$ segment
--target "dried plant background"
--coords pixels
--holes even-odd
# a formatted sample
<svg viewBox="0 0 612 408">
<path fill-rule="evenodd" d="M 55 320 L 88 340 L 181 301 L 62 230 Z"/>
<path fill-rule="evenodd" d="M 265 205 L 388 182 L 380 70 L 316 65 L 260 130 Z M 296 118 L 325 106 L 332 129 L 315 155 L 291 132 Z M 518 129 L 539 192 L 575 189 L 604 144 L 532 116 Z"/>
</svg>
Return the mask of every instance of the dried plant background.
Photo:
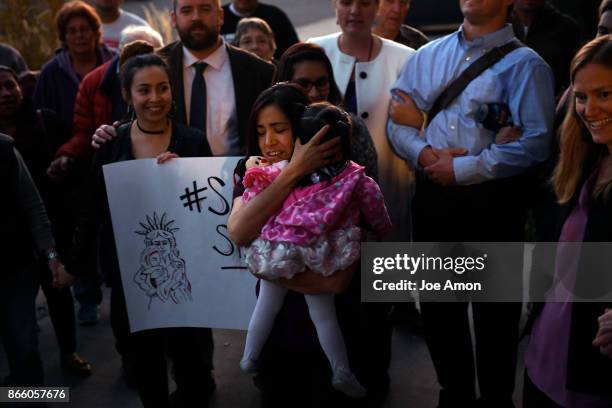
<svg viewBox="0 0 612 408">
<path fill-rule="evenodd" d="M 31 70 L 39 70 L 44 63 L 53 55 L 56 48 L 60 45 L 54 19 L 57 12 L 66 0 L 2 0 L 0 4 L 0 42 L 8 44 L 19 50 Z"/>
<path fill-rule="evenodd" d="M 142 7 L 145 19 L 152 28 L 160 33 L 165 45 L 166 45 L 174 41 L 174 33 L 169 13 L 167 10 L 161 10 L 153 4 L 151 4 Z"/>
<path fill-rule="evenodd" d="M 39 70 L 45 62 L 53 56 L 54 52 L 60 45 L 55 24 L 55 14 L 67 0 L 0 0 L 0 42 L 8 44 L 19 50 L 31 70 Z M 162 10 L 152 4 L 143 7 L 144 17 L 151 27 L 161 34 L 165 45 L 174 41 L 174 34 L 168 10 Z"/>
</svg>

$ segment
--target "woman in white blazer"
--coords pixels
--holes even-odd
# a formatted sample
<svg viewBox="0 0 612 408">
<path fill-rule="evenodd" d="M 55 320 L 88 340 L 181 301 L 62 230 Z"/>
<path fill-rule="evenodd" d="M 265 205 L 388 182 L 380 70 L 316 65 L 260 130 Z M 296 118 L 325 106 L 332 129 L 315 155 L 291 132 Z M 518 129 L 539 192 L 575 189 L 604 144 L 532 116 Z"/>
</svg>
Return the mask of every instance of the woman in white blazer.
<svg viewBox="0 0 612 408">
<path fill-rule="evenodd" d="M 388 238 L 389 241 L 408 241 L 410 237 L 409 203 L 411 196 L 412 173 L 405 161 L 394 154 L 387 139 L 386 126 L 391 95 L 390 91 L 407 59 L 414 53 L 412 49 L 400 44 L 372 34 L 372 27 L 379 4 L 379 0 L 332 0 L 341 32 L 307 40 L 322 47 L 331 61 L 337 84 L 344 99 L 345 108 L 363 119 L 367 126 L 373 139 L 378 156 L 379 181 L 393 225 L 393 231 Z"/>
</svg>

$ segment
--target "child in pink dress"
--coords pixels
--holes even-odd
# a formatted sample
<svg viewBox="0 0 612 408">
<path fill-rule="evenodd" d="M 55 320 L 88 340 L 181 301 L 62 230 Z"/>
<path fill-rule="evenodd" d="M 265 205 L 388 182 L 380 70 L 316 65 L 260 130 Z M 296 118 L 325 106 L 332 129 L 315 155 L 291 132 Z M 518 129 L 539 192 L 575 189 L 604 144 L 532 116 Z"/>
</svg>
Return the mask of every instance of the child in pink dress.
<svg viewBox="0 0 612 408">
<path fill-rule="evenodd" d="M 365 175 L 364 168 L 346 159 L 349 150 L 350 132 L 350 119 L 346 113 L 330 104 L 323 103 L 309 106 L 302 116 L 300 137 L 305 144 L 324 124 L 330 124 L 327 139 L 337 136 L 341 137 L 344 155 L 338 162 L 320 170 L 301 182 L 285 200 L 280 210 L 268 220 L 257 239 L 246 250 L 246 262 L 252 272 L 266 279 L 261 281 L 259 298 L 251 319 L 241 366 L 247 372 L 256 371 L 258 357 L 272 328 L 275 318 L 283 303 L 287 290 L 271 281 L 280 278 L 290 278 L 307 269 L 325 276 L 329 276 L 354 264 L 360 257 L 361 230 L 357 225 L 362 218 L 380 238 L 390 229 L 391 225 L 380 188 L 375 181 Z M 315 326 L 320 343 L 331 365 L 333 375 L 332 386 L 352 397 L 363 397 L 366 391 L 359 383 L 350 369 L 343 338 L 337 321 L 333 294 L 305 295 L 311 318 Z M 283 161 L 269 165 L 255 165 L 255 160 L 249 159 L 243 183 L 246 189 L 242 198 L 245 203 L 267 188 L 289 162 Z"/>
</svg>

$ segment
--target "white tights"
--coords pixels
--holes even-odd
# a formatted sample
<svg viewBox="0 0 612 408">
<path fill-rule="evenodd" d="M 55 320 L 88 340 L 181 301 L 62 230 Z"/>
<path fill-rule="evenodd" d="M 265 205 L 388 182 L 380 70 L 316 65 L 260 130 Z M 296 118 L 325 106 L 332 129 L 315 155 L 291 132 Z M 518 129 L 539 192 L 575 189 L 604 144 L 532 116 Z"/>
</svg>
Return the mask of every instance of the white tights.
<svg viewBox="0 0 612 408">
<path fill-rule="evenodd" d="M 332 370 L 335 374 L 339 370 L 349 370 L 348 359 L 343 337 L 338 324 L 333 294 L 321 294 L 319 295 L 305 295 L 310 317 L 315 326 L 318 338 L 324 352 L 331 365 Z M 283 304 L 288 289 L 269 281 L 261 280 L 259 297 L 249 324 L 244 353 L 243 357 L 255 361 L 257 360 L 274 324 L 275 319 Z"/>
</svg>

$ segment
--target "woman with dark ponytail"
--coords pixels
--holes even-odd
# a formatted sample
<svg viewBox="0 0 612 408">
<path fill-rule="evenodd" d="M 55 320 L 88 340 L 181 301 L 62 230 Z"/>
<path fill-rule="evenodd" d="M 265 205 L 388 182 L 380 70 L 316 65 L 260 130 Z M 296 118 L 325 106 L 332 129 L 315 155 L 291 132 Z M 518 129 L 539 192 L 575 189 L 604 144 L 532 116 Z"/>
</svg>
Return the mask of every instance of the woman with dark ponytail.
<svg viewBox="0 0 612 408">
<path fill-rule="evenodd" d="M 190 328 L 170 328 L 131 333 L 116 252 L 102 169 L 105 164 L 135 159 L 156 158 L 160 164 L 177 157 L 201 157 L 212 156 L 205 136 L 200 132 L 174 122 L 171 117 L 172 99 L 168 67 L 159 56 L 152 54 L 134 56 L 124 64 L 121 72 L 122 94 L 127 104 L 134 113 L 133 118 L 117 129 L 117 137 L 100 148 L 94 156 L 86 197 L 76 231 L 73 261 L 76 265 L 75 270 L 88 262 L 88 257 L 96 253 L 96 237 L 100 234 L 99 258 L 102 272 L 111 288 L 111 323 L 120 354 L 130 362 L 137 389 L 145 407 L 164 407 L 170 405 L 166 359 L 167 354 L 173 362 L 177 389 L 171 398 L 175 406 L 203 406 L 206 402 L 209 392 L 203 391 L 210 380 L 207 376 L 212 368 L 212 362 L 195 357 L 201 348 L 201 342 L 212 341 L 210 329 Z"/>
</svg>

